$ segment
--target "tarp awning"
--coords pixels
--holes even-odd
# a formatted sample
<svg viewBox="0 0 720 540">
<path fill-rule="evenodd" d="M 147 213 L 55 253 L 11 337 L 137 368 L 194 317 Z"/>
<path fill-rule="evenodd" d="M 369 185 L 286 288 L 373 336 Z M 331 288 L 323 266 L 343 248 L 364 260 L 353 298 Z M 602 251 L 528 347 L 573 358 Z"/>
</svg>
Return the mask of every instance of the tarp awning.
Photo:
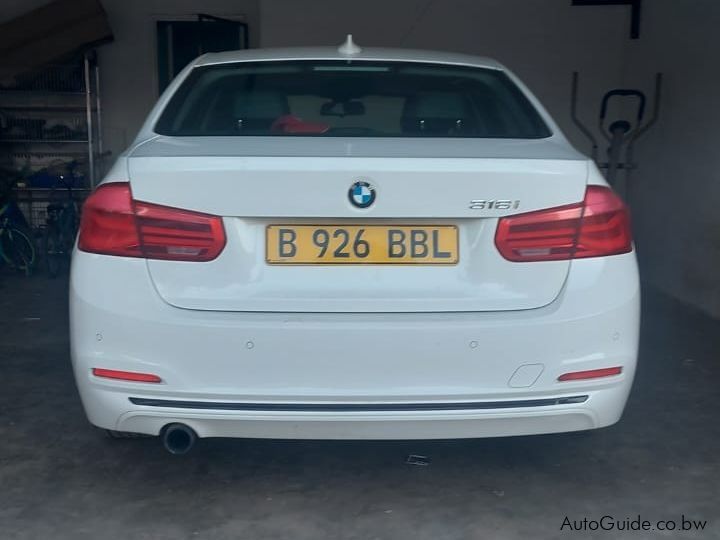
<svg viewBox="0 0 720 540">
<path fill-rule="evenodd" d="M 112 40 L 113 36 L 107 16 L 99 0 L 57 0 L 0 25 L 0 68 L 5 76 L 36 69 L 79 50 Z"/>
</svg>

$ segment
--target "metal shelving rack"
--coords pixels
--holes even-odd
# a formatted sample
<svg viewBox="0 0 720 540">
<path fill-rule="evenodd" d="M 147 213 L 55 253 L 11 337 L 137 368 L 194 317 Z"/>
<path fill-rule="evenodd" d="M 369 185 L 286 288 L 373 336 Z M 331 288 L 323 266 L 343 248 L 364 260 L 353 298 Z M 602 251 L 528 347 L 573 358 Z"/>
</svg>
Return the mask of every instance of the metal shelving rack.
<svg viewBox="0 0 720 540">
<path fill-rule="evenodd" d="M 60 65 L 50 65 L 30 74 L 17 75 L 13 83 L 0 86 L 0 152 L 11 167 L 22 172 L 26 178 L 16 188 L 17 201 L 33 227 L 42 227 L 45 222 L 45 208 L 55 193 L 52 173 L 47 172 L 64 163 L 77 162 L 79 174 L 74 180 L 72 195 L 80 201 L 95 186 L 99 175 L 99 162 L 103 155 L 101 123 L 100 74 L 94 51 L 87 51 L 76 62 Z"/>
</svg>

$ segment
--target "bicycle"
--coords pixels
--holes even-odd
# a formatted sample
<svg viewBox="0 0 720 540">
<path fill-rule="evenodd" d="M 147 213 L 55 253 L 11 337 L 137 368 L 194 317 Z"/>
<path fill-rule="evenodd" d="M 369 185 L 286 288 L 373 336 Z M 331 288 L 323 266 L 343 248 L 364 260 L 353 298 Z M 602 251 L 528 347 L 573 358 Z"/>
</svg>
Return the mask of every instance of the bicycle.
<svg viewBox="0 0 720 540">
<path fill-rule="evenodd" d="M 9 268 L 23 273 L 27 276 L 31 275 L 36 259 L 36 252 L 32 234 L 20 209 L 10 195 L 12 188 L 17 180 L 11 180 L 6 187 L 0 201 L 4 201 L 0 207 L 0 260 Z"/>
<path fill-rule="evenodd" d="M 70 258 L 77 233 L 79 221 L 78 205 L 73 196 L 72 189 L 76 179 L 75 170 L 77 163 L 73 162 L 66 165 L 68 175 L 58 174 L 58 184 L 66 190 L 67 198 L 65 202 L 48 204 L 46 224 L 43 234 L 43 249 L 48 276 L 52 278 L 57 277 L 65 266 L 69 266 Z"/>
</svg>

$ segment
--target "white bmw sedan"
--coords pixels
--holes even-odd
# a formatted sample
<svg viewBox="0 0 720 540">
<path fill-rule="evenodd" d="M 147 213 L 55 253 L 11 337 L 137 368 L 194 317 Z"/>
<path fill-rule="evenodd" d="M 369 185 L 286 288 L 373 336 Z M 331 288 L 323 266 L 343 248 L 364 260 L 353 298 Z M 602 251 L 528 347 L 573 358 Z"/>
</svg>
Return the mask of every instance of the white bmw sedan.
<svg viewBox="0 0 720 540">
<path fill-rule="evenodd" d="M 627 210 L 590 160 L 573 149 L 540 103 L 511 72 L 492 60 L 458 54 L 381 49 L 349 47 L 208 53 L 191 63 L 162 95 L 138 136 L 86 202 L 72 264 L 71 293 L 72 358 L 78 387 L 90 423 L 115 433 L 159 435 L 170 452 L 186 453 L 199 436 L 311 439 L 415 439 L 487 437 L 587 430 L 617 423 L 625 405 L 635 372 L 639 322 L 638 275 Z"/>
</svg>

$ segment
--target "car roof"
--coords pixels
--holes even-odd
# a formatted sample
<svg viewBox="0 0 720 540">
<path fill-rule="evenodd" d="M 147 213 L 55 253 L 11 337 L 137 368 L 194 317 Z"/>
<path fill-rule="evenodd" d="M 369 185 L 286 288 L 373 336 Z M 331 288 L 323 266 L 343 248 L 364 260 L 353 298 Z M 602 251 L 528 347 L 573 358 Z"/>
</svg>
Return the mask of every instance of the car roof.
<svg viewBox="0 0 720 540">
<path fill-rule="evenodd" d="M 304 47 L 300 48 L 281 48 L 251 49 L 213 53 L 207 53 L 196 59 L 194 65 L 199 66 L 238 62 L 267 61 L 320 60 L 342 60 L 416 62 L 432 63 L 452 65 L 463 65 L 501 70 L 506 69 L 498 62 L 489 58 L 459 53 L 423 50 L 387 48 L 362 48 L 360 52 L 349 54 L 341 52 L 338 47 Z"/>
</svg>

